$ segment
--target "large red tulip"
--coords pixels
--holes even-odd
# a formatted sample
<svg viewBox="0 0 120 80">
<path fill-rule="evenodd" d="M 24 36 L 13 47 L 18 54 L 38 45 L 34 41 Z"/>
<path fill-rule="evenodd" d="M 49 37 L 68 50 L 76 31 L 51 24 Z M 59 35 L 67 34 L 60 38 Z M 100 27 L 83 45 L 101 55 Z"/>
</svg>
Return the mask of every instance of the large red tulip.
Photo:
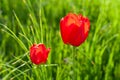
<svg viewBox="0 0 120 80">
<path fill-rule="evenodd" d="M 49 47 L 47 50 L 44 44 L 33 44 L 30 48 L 30 58 L 32 62 L 33 63 L 37 65 L 41 64 L 42 63 L 46 63 L 50 49 Z"/>
<path fill-rule="evenodd" d="M 80 14 L 78 15 L 71 13 L 68 14 L 60 20 L 60 30 L 62 39 L 65 44 L 69 44 L 74 46 L 78 46 L 83 43 L 86 39 L 87 38 L 90 27 L 90 22 L 88 18 L 84 17 Z"/>
</svg>

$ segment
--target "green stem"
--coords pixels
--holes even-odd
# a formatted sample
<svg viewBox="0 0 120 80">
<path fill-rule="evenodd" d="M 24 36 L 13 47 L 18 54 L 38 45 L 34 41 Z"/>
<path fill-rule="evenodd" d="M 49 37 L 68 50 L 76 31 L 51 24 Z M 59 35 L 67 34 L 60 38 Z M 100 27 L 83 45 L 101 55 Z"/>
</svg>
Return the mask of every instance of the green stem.
<svg viewBox="0 0 120 80">
<path fill-rule="evenodd" d="M 76 63 L 76 55 L 77 51 L 76 53 L 76 47 L 73 47 L 72 58 L 72 63 L 73 61 L 72 68 L 73 71 L 72 80 L 76 80 L 76 76 L 77 78 L 76 73 L 75 69 L 77 68 Z"/>
</svg>

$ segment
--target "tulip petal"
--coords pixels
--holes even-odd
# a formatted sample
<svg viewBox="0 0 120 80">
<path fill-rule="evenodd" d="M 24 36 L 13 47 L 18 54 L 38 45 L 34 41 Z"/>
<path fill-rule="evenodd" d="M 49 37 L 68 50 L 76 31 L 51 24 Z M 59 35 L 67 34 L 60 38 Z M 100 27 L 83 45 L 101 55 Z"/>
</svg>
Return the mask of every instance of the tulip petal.
<svg viewBox="0 0 120 80">
<path fill-rule="evenodd" d="M 46 63 L 48 56 L 48 54 L 50 50 L 49 47 L 47 50 L 44 44 L 34 44 L 34 45 L 30 47 L 30 58 L 32 62 L 33 63 L 37 65 L 41 63 Z"/>
<path fill-rule="evenodd" d="M 61 35 L 62 39 L 65 44 L 69 44 L 74 46 L 78 46 L 83 43 L 86 39 L 87 38 L 90 26 L 90 24 L 89 19 L 84 17 L 80 14 L 81 15 L 72 14 L 74 13 L 70 13 L 68 14 L 63 18 L 61 19 L 60 23 L 60 27 Z"/>
</svg>

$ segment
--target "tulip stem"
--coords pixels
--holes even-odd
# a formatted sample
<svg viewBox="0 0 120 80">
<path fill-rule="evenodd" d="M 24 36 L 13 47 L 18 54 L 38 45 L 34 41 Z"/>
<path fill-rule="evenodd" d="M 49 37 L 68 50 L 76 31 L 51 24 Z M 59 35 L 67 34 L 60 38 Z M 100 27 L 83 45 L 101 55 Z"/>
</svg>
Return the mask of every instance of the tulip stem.
<svg viewBox="0 0 120 80">
<path fill-rule="evenodd" d="M 73 47 L 72 58 L 73 65 L 72 66 L 73 73 L 72 78 L 72 80 L 76 80 L 77 74 L 76 76 L 76 71 L 75 70 L 77 66 L 76 65 L 76 55 L 77 51 L 76 53 L 76 47 Z"/>
</svg>

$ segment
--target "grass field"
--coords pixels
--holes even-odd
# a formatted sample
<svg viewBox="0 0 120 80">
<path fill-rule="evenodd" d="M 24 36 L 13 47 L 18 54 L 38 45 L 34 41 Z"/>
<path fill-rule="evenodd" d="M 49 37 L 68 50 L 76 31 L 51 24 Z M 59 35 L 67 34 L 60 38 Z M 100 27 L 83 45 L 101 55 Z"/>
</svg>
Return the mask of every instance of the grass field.
<svg viewBox="0 0 120 80">
<path fill-rule="evenodd" d="M 0 0 L 0 80 L 120 80 L 120 0 Z M 76 48 L 72 46 L 64 44 L 61 38 L 59 26 L 60 19 L 64 16 L 70 12 L 78 14 L 82 14 L 90 19 L 91 26 L 90 27 L 89 35 L 87 39 L 83 44 Z M 44 43 L 46 46 L 51 48 L 51 50 L 46 64 L 38 65 L 38 66 L 31 63 L 29 56 L 29 47 L 34 43 Z"/>
</svg>

